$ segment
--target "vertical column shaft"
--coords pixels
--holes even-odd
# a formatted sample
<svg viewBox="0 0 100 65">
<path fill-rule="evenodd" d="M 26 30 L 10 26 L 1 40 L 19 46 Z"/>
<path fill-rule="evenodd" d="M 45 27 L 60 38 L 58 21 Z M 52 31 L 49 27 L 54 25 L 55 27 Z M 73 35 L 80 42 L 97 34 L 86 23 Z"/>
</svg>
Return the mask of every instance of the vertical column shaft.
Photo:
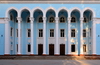
<svg viewBox="0 0 100 65">
<path fill-rule="evenodd" d="M 33 27 L 34 21 L 33 23 L 34 19 L 35 18 L 31 17 L 30 18 L 31 23 L 30 21 L 31 25 L 30 23 L 31 27 L 31 55 L 34 55 L 33 51 L 34 53 L 33 49 L 34 51 L 34 47 L 32 46 L 34 46 L 33 39 L 34 41 L 33 37 L 34 33 L 33 31 Z"/>
<path fill-rule="evenodd" d="M 21 55 L 21 23 L 20 25 L 21 21 L 21 18 L 19 17 L 17 18 L 18 22 L 18 55 Z"/>
<path fill-rule="evenodd" d="M 83 20 L 85 19 L 81 18 L 80 21 L 80 55 L 83 55 Z"/>
<path fill-rule="evenodd" d="M 8 55 L 10 54 L 10 27 L 9 18 L 5 18 L 4 21 L 5 19 L 5 53 L 3 54 Z"/>
<path fill-rule="evenodd" d="M 70 23 L 71 19 L 69 16 L 68 21 L 68 55 L 72 54 L 71 53 L 71 46 L 70 41 L 71 43 L 70 38 L 71 40 L 71 34 L 70 29 L 71 31 L 70 27 Z"/>
<path fill-rule="evenodd" d="M 43 17 L 43 43 L 44 41 L 43 46 L 43 55 L 46 55 L 46 17 Z"/>
<path fill-rule="evenodd" d="M 96 26 L 95 21 L 96 23 L 96 18 L 93 18 L 92 25 L 92 44 L 93 48 L 92 46 L 93 50 L 92 48 L 92 54 L 95 55 L 96 55 Z"/>
<path fill-rule="evenodd" d="M 55 51 L 55 55 L 59 55 L 59 51 L 58 38 L 58 24 L 59 18 L 57 17 L 55 18 L 56 26 L 56 38 Z"/>
</svg>

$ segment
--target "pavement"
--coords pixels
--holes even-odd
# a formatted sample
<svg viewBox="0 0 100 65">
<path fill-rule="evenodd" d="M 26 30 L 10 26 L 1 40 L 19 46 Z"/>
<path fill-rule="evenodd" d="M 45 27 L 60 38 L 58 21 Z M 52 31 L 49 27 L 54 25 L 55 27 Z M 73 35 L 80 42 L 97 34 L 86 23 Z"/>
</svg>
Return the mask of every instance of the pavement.
<svg viewBox="0 0 100 65">
<path fill-rule="evenodd" d="M 66 60 L 0 60 L 0 65 L 100 65 L 100 60 L 68 60 L 64 59 Z"/>
</svg>

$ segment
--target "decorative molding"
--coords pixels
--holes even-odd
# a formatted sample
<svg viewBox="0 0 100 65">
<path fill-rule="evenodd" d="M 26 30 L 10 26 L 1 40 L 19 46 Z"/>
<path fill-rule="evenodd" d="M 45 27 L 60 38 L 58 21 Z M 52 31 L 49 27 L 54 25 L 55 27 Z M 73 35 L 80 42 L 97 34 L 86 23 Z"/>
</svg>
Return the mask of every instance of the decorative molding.
<svg viewBox="0 0 100 65">
<path fill-rule="evenodd" d="M 100 1 L 93 1 L 95 0 L 89 1 L 78 1 L 80 0 L 76 1 L 23 1 L 19 0 L 21 1 L 0 1 L 1 4 L 24 4 L 28 3 L 33 4 L 33 3 L 37 4 L 35 3 L 40 4 L 63 4 L 61 3 L 66 4 L 100 4 Z"/>
<path fill-rule="evenodd" d="M 22 18 L 21 17 L 17 17 L 17 19 L 19 24 L 22 20 Z"/>
</svg>

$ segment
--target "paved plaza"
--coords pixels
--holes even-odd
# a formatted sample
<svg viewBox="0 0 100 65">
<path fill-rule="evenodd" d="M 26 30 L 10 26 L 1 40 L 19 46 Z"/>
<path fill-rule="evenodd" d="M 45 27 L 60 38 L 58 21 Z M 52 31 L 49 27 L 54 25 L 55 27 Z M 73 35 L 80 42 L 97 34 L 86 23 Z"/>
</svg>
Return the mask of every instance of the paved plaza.
<svg viewBox="0 0 100 65">
<path fill-rule="evenodd" d="M 0 60 L 0 65 L 100 65 L 100 60 Z"/>
</svg>

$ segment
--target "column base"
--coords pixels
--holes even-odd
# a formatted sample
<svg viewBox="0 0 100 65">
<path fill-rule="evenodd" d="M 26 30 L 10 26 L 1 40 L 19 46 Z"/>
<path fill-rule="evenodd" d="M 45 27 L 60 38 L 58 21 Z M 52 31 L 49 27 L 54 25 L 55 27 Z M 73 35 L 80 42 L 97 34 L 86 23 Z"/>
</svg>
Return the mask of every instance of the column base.
<svg viewBox="0 0 100 65">
<path fill-rule="evenodd" d="M 86 56 L 84 54 L 80 54 L 79 56 Z"/>
<path fill-rule="evenodd" d="M 21 56 L 23 54 L 18 54 L 16 55 Z"/>
<path fill-rule="evenodd" d="M 11 54 L 4 54 L 5 56 L 9 56 Z"/>
<path fill-rule="evenodd" d="M 98 56 L 96 54 L 92 54 L 92 56 Z"/>
</svg>

